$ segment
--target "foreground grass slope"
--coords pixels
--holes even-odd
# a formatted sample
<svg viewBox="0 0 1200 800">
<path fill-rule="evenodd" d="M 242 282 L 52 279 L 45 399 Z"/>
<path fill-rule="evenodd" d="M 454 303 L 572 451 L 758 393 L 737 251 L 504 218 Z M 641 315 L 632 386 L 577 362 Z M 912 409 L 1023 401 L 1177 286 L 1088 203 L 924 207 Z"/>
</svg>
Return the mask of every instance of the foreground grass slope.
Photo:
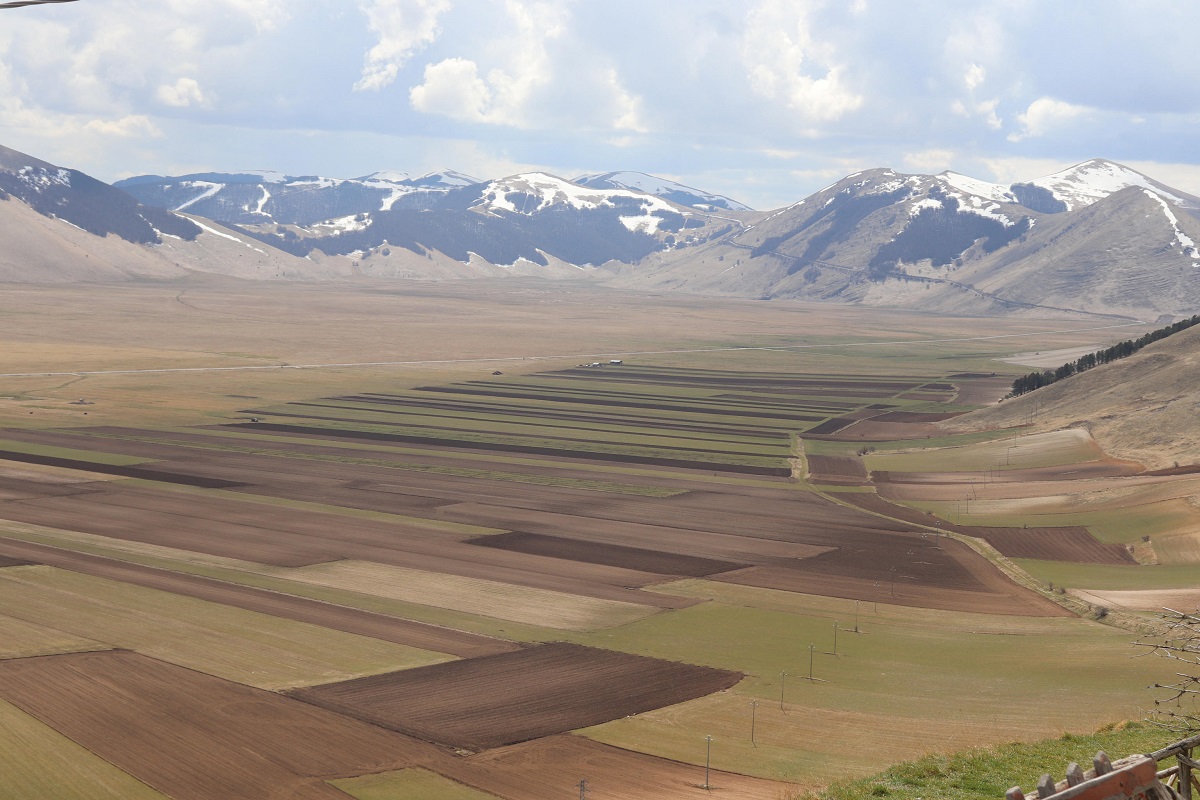
<svg viewBox="0 0 1200 800">
<path fill-rule="evenodd" d="M 948 755 L 932 755 L 899 764 L 868 778 L 834 784 L 821 791 L 803 796 L 802 800 L 872 800 L 883 797 L 895 800 L 916 800 L 921 797 L 942 800 L 998 800 L 1012 786 L 1019 785 L 1027 791 L 1034 787 L 1041 774 L 1050 773 L 1060 779 L 1071 760 L 1086 766 L 1098 750 L 1105 750 L 1114 760 L 1132 754 L 1152 752 L 1176 740 L 1177 735 L 1143 723 L 1129 722 L 1107 727 L 1089 735 L 1065 734 L 1060 737 L 1031 743 L 1011 743 L 994 747 L 968 750 Z"/>
</svg>

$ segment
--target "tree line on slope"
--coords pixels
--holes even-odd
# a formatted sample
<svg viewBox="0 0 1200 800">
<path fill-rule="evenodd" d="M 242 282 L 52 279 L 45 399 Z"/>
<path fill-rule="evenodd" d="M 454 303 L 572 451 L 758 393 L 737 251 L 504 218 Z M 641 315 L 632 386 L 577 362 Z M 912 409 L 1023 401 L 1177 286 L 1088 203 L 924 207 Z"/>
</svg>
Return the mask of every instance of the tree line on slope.
<svg viewBox="0 0 1200 800">
<path fill-rule="evenodd" d="M 1156 330 L 1146 334 L 1134 340 L 1125 340 L 1105 349 L 1084 355 L 1075 361 L 1066 363 L 1054 370 L 1036 371 L 1015 379 L 1012 385 L 1011 396 L 1015 397 L 1056 382 L 1077 373 L 1130 356 L 1146 346 L 1200 323 L 1200 314 Z"/>
</svg>

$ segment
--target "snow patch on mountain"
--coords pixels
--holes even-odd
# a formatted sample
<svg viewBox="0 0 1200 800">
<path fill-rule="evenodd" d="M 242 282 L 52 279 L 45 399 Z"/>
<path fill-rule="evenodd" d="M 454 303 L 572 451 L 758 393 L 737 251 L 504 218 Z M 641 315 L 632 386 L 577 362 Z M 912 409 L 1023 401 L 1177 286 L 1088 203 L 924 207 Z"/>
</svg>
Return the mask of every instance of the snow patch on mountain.
<svg viewBox="0 0 1200 800">
<path fill-rule="evenodd" d="M 668 199 L 679 204 L 691 206 L 703 210 L 722 209 L 736 211 L 750 211 L 749 207 L 730 198 L 700 190 L 672 180 L 640 172 L 619 171 L 615 172 L 589 174 L 576 177 L 572 182 L 581 186 L 598 189 L 623 189 L 650 194 Z"/>
<path fill-rule="evenodd" d="M 949 171 L 946 171 L 935 176 L 942 182 L 965 194 L 999 203 L 1015 203 L 1019 201 L 1008 187 L 987 182 Z"/>
<path fill-rule="evenodd" d="M 247 242 L 232 235 L 222 232 L 203 223 L 194 218 L 189 218 L 195 224 L 205 232 L 212 234 L 217 236 L 240 244 L 250 249 L 266 255 L 266 251 L 252 245 Z"/>
<path fill-rule="evenodd" d="M 545 173 L 536 172 L 518 175 L 488 183 L 484 189 L 479 204 L 515 213 L 531 215 L 558 203 L 576 209 L 595 209 L 602 206 L 615 207 L 620 200 L 626 206 L 630 200 L 639 202 L 648 217 L 651 211 L 659 210 L 671 212 L 675 210 L 669 203 L 655 196 L 623 190 L 586 188 Z"/>
<path fill-rule="evenodd" d="M 201 193 L 193 198 L 174 208 L 175 212 L 181 211 L 205 199 L 214 195 L 223 189 L 225 184 L 202 181 L 185 181 L 179 185 L 190 188 L 195 187 L 204 189 Z"/>
<path fill-rule="evenodd" d="M 263 193 L 262 197 L 258 201 L 257 206 L 254 213 L 269 216 L 264 211 L 265 204 L 270 200 L 271 195 L 265 185 L 260 187 Z"/>
<path fill-rule="evenodd" d="M 1200 251 L 1193 240 L 1180 229 L 1178 220 L 1166 202 L 1159 194 L 1148 189 L 1142 189 L 1147 196 L 1158 202 L 1171 225 L 1175 234 L 1175 241 L 1179 244 L 1185 255 L 1193 259 L 1193 266 L 1200 266 Z"/>
<path fill-rule="evenodd" d="M 59 168 L 50 169 L 38 167 L 26 166 L 19 169 L 17 173 L 21 181 L 35 190 L 40 190 L 55 185 L 67 187 L 71 186 L 69 170 Z"/>
</svg>

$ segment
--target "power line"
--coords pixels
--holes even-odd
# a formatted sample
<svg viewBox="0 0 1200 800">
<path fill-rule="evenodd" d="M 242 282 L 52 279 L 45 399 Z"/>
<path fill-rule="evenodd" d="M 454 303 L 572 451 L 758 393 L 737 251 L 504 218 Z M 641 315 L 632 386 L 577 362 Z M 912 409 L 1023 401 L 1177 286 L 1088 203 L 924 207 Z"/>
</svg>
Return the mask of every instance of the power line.
<svg viewBox="0 0 1200 800">
<path fill-rule="evenodd" d="M 0 9 L 18 8 L 20 7 L 53 3 L 75 2 L 77 0 L 15 0 L 11 2 L 4 2 L 0 3 Z"/>
</svg>

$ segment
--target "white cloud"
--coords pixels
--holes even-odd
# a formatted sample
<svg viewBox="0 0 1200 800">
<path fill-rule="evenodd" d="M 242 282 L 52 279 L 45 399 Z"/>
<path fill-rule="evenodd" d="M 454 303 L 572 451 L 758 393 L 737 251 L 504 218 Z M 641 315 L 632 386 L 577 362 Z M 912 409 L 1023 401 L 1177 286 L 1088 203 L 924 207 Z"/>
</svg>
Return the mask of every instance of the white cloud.
<svg viewBox="0 0 1200 800">
<path fill-rule="evenodd" d="M 616 68 L 609 68 L 605 73 L 605 81 L 612 97 L 614 108 L 611 126 L 619 130 L 626 130 L 644 134 L 648 130 L 642 120 L 643 111 L 641 99 L 629 93 L 622 84 Z"/>
<path fill-rule="evenodd" d="M 84 131 L 110 137 L 129 138 L 158 137 L 163 135 L 160 129 L 147 117 L 143 115 L 131 115 L 116 119 L 92 119 L 83 126 Z"/>
<path fill-rule="evenodd" d="M 760 0 L 749 13 L 742 44 L 742 56 L 749 84 L 755 93 L 769 100 L 780 100 L 802 120 L 809 122 L 832 122 L 863 105 L 863 97 L 843 83 L 843 66 L 837 63 L 832 44 L 818 42 L 813 36 L 813 12 L 822 4 L 813 0 Z"/>
<path fill-rule="evenodd" d="M 201 88 L 199 83 L 195 78 L 181 77 L 173 84 L 164 84 L 159 87 L 156 94 L 159 101 L 169 106 L 180 108 L 194 105 L 204 107 L 211 105 L 211 99 Z"/>
<path fill-rule="evenodd" d="M 361 0 L 360 7 L 367 16 L 370 29 L 379 36 L 378 43 L 368 51 L 360 80 L 353 86 L 356 91 L 384 89 L 395 81 L 401 68 L 416 51 L 436 40 L 440 33 L 439 19 L 450 7 L 450 0 Z"/>
<path fill-rule="evenodd" d="M 1026 139 L 1044 136 L 1066 123 L 1092 111 L 1088 107 L 1074 104 L 1048 97 L 1042 97 L 1032 102 L 1024 113 L 1018 114 L 1017 119 L 1022 126 L 1020 131 L 1012 133 L 1008 136 L 1009 141 L 1018 142 Z"/>
<path fill-rule="evenodd" d="M 964 77 L 964 83 L 966 84 L 968 91 L 973 92 L 986 80 L 986 69 L 977 63 L 972 63 L 968 68 Z"/>
<path fill-rule="evenodd" d="M 493 42 L 471 58 L 453 57 L 425 66 L 422 82 L 410 88 L 410 105 L 416 111 L 444 116 L 461 121 L 522 128 L 551 127 L 568 117 L 574 126 L 643 133 L 647 130 L 642 99 L 626 88 L 617 69 L 601 55 L 590 59 L 589 44 L 575 39 L 567 0 L 506 0 L 503 10 L 512 29 L 492 35 Z"/>
<path fill-rule="evenodd" d="M 925 173 L 935 173 L 949 169 L 953 164 L 956 155 L 955 151 L 947 149 L 930 149 L 906 154 L 903 159 L 905 168 Z"/>
<path fill-rule="evenodd" d="M 488 122 L 487 110 L 491 102 L 492 92 L 480 77 L 475 62 L 460 58 L 450 58 L 438 63 L 426 65 L 424 72 L 424 82 L 410 90 L 410 101 L 413 108 L 421 112 L 441 115 L 467 122 Z"/>
</svg>

